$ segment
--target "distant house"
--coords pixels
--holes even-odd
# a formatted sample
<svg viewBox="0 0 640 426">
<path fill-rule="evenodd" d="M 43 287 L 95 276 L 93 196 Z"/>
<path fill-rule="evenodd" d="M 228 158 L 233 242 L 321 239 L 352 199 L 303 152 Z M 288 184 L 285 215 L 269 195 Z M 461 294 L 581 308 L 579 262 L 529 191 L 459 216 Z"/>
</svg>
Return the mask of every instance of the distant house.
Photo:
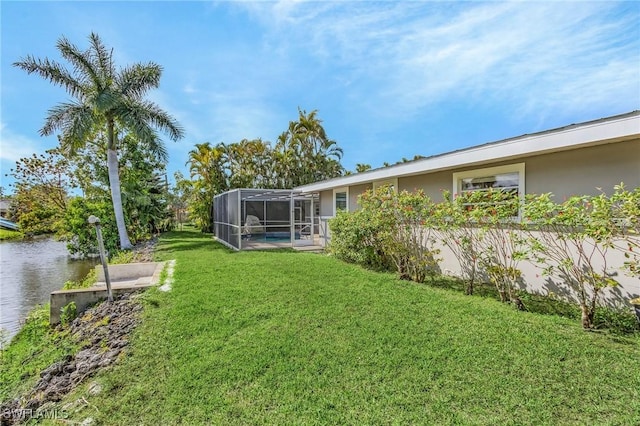
<svg viewBox="0 0 640 426">
<path fill-rule="evenodd" d="M 7 199 L 1 199 L 0 202 L 0 217 L 3 218 L 7 218 L 9 214 L 10 205 L 11 201 Z"/>
<path fill-rule="evenodd" d="M 320 226 L 316 244 L 325 245 L 330 238 L 330 230 L 327 225 L 327 219 L 333 217 L 339 209 L 358 210 L 358 196 L 367 190 L 390 184 L 397 190 L 411 191 L 421 189 L 436 202 L 442 200 L 442 189 L 456 193 L 490 187 L 508 187 L 520 195 L 553 192 L 559 201 L 573 195 L 596 195 L 602 190 L 610 193 L 614 186 L 622 182 L 630 189 L 640 187 L 640 110 L 624 114 L 485 144 L 375 170 L 314 183 L 295 188 L 294 193 L 308 196 L 312 194 L 319 205 Z M 609 300 L 619 300 L 640 295 L 640 279 L 626 276 L 619 271 L 612 271 L 621 285 L 609 293 Z M 528 289 L 536 291 L 553 291 L 556 287 L 550 278 L 543 278 L 536 266 L 529 264 L 522 267 Z M 445 259 L 441 266 L 444 271 L 456 274 L 458 268 L 452 255 L 443 254 Z M 625 259 L 613 257 L 611 264 L 621 265 Z"/>
</svg>

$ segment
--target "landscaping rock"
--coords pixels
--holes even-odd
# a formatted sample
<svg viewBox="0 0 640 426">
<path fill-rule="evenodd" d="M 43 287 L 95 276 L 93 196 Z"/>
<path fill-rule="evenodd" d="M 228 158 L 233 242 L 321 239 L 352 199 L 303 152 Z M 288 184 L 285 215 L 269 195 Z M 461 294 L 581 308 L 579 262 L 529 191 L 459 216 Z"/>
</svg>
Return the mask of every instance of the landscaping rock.
<svg viewBox="0 0 640 426">
<path fill-rule="evenodd" d="M 129 343 L 128 339 L 131 332 L 138 324 L 142 306 L 130 292 L 119 296 L 111 303 L 105 302 L 90 309 L 81 317 L 75 319 L 69 326 L 69 332 L 79 342 L 84 342 L 84 347 L 74 356 L 68 355 L 62 360 L 51 365 L 40 373 L 40 378 L 31 391 L 22 397 L 3 403 L 0 407 L 0 413 L 16 413 L 20 410 L 36 410 L 44 404 L 59 401 L 86 378 L 95 374 L 98 370 L 114 363 Z M 3 415 L 0 420 L 0 425 L 9 425 L 19 423 L 21 419 Z M 99 393 L 101 389 L 99 385 L 88 388 L 90 393 L 95 392 Z"/>
<path fill-rule="evenodd" d="M 94 396 L 100 394 L 102 391 L 102 386 L 97 382 L 93 382 L 89 384 L 88 388 L 88 392 L 89 394 Z"/>
<path fill-rule="evenodd" d="M 132 250 L 134 254 L 133 262 L 153 262 L 154 253 L 158 240 L 155 236 L 153 239 L 136 244 Z"/>
</svg>

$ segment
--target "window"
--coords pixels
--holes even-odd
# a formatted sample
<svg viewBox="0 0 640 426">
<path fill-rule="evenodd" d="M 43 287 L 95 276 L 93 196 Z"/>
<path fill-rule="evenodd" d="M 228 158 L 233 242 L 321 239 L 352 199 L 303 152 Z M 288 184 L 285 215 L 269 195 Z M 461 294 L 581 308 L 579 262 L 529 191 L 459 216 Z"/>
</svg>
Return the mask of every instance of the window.
<svg viewBox="0 0 640 426">
<path fill-rule="evenodd" d="M 344 210 L 348 211 L 349 206 L 348 205 L 348 197 L 349 193 L 348 188 L 342 188 L 334 189 L 333 193 L 334 195 L 334 217 L 339 210 Z"/>
<path fill-rule="evenodd" d="M 497 190 L 511 193 L 515 197 L 523 198 L 525 193 L 524 180 L 525 163 L 519 163 L 510 165 L 487 168 L 455 173 L 453 175 L 453 193 L 459 195 L 466 193 L 482 191 Z M 514 211 L 513 217 L 519 216 L 519 212 Z"/>
</svg>

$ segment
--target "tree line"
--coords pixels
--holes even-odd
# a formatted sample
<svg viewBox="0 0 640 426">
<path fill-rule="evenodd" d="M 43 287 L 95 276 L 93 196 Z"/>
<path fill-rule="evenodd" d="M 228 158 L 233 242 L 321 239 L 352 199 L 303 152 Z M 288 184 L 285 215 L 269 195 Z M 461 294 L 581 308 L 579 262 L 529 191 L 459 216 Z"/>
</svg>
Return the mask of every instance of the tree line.
<svg viewBox="0 0 640 426">
<path fill-rule="evenodd" d="M 185 219 L 186 213 L 204 232 L 210 232 L 213 196 L 226 190 L 243 187 L 266 188 L 288 188 L 342 175 L 345 171 L 341 164 L 342 149 L 328 137 L 316 111 L 298 110 L 298 119 L 291 122 L 273 145 L 259 138 L 228 144 L 199 143 L 188 155 L 189 179 L 176 172 L 174 186 L 169 188 L 166 175 L 167 150 L 160 136 L 160 131 L 176 142 L 184 136 L 184 131 L 175 118 L 145 98 L 148 91 L 159 86 L 162 67 L 152 62 L 119 68 L 114 65 L 113 50 L 107 48 L 96 33 L 89 35 L 89 47 L 84 51 L 62 36 L 55 46 L 68 64 L 28 56 L 14 63 L 16 67 L 37 75 L 66 90 L 73 100 L 56 104 L 48 111 L 40 133 L 43 137 L 58 133 L 59 146 L 42 154 L 20 159 L 10 173 L 15 179 L 11 216 L 21 225 L 23 232 L 36 234 L 54 232 L 67 241 L 71 253 L 83 255 L 94 251 L 92 231 L 85 223 L 91 213 L 101 219 L 107 247 L 111 251 L 131 248 L 134 243 Z M 74 189 L 79 189 L 82 196 L 72 196 Z"/>
<path fill-rule="evenodd" d="M 251 140 L 244 139 L 237 143 L 213 145 L 209 143 L 196 144 L 195 148 L 189 152 L 188 164 L 191 181 L 186 181 L 181 174 L 176 176 L 176 183 L 189 192 L 188 200 L 190 216 L 203 232 L 212 232 L 213 196 L 234 188 L 266 188 L 275 189 L 290 188 L 343 175 L 345 171 L 340 162 L 343 152 L 336 142 L 328 137 L 316 110 L 308 112 L 298 109 L 298 121 L 291 121 L 286 129 L 278 138 L 274 145 L 259 138 Z"/>
</svg>

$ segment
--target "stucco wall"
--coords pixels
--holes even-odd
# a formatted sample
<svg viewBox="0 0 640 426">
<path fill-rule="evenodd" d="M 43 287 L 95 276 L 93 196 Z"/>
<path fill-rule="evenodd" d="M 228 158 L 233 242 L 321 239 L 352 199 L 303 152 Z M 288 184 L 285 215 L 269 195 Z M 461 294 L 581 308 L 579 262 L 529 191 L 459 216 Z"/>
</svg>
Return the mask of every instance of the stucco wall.
<svg viewBox="0 0 640 426">
<path fill-rule="evenodd" d="M 418 190 L 423 190 L 428 197 L 437 202 L 442 201 L 442 190 L 445 189 L 451 192 L 452 186 L 452 171 L 445 171 L 428 174 L 419 175 L 407 177 L 402 177 L 398 179 L 398 189 L 401 191 L 405 190 L 411 192 Z"/>
<path fill-rule="evenodd" d="M 599 193 L 599 188 L 610 194 L 614 185 L 624 182 L 628 188 L 640 187 L 640 139 L 541 155 L 507 161 L 489 163 L 477 166 L 400 178 L 398 180 L 398 189 L 410 191 L 421 189 L 435 201 L 442 201 L 442 189 L 453 190 L 453 173 L 508 164 L 525 163 L 525 189 L 527 193 L 553 192 L 559 201 L 571 195 L 594 195 Z M 613 305 L 626 302 L 632 297 L 640 296 L 640 279 L 626 275 L 618 268 L 625 261 L 621 253 L 613 251 L 608 254 L 608 265 L 616 265 L 609 271 L 621 285 L 603 292 L 608 303 Z M 520 267 L 523 273 L 523 287 L 529 291 L 543 293 L 555 293 L 566 298 L 576 298 L 571 294 L 562 294 L 566 288 L 557 277 L 545 277 L 538 266 L 530 262 L 521 262 Z M 443 273 L 457 275 L 460 268 L 453 254 L 443 246 L 441 268 Z M 349 206 L 352 211 L 357 209 L 357 196 L 373 185 L 369 184 L 349 187 Z M 333 206 L 333 192 L 323 191 L 320 198 L 328 198 L 332 214 Z"/>
<path fill-rule="evenodd" d="M 333 216 L 333 192 L 334 191 L 330 190 L 320 192 L 319 196 L 320 208 L 320 216 L 323 217 L 329 216 Z"/>
<path fill-rule="evenodd" d="M 595 195 L 599 193 L 598 186 L 608 193 L 613 190 L 613 186 L 623 181 L 628 188 L 640 187 L 640 139 L 630 142 L 616 143 L 551 154 L 537 156 L 526 159 L 525 183 L 526 193 L 536 193 L 553 192 L 559 200 L 574 195 Z"/>
<path fill-rule="evenodd" d="M 607 271 L 613 279 L 619 282 L 618 286 L 604 289 L 601 294 L 600 303 L 609 306 L 628 306 L 630 299 L 640 296 L 640 279 L 629 275 L 621 268 L 625 260 L 623 253 L 616 250 L 608 250 L 607 255 Z M 523 273 L 519 288 L 528 292 L 548 295 L 552 294 L 562 299 L 577 302 L 577 294 L 569 287 L 563 283 L 563 279 L 558 276 L 544 276 L 541 266 L 531 261 L 524 260 L 519 263 L 518 268 Z M 438 264 L 443 275 L 460 276 L 460 265 L 455 256 L 445 245 L 437 244 L 441 251 L 439 257 L 443 260 Z M 594 255 L 594 265 L 602 265 L 601 259 Z"/>
<path fill-rule="evenodd" d="M 349 187 L 349 211 L 355 211 L 360 209 L 358 202 L 358 197 L 363 193 L 372 188 L 372 183 L 367 184 L 359 185 Z"/>
</svg>

